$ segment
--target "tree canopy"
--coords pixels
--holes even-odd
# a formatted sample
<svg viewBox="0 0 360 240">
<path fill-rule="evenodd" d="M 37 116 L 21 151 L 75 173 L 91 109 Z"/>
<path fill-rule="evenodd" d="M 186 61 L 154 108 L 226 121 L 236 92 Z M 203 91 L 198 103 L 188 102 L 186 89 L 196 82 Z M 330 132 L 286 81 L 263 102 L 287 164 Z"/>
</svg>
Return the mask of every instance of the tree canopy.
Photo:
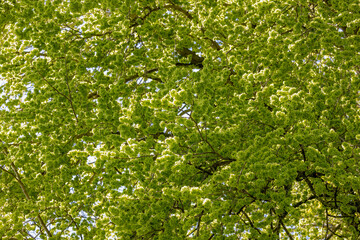
<svg viewBox="0 0 360 240">
<path fill-rule="evenodd" d="M 358 239 L 360 235 L 360 111 L 359 105 L 360 74 L 360 5 L 358 0 L 250 0 L 246 1 L 226 0 L 69 0 L 5 0 L 0 3 L 0 106 L 0 239 L 286 239 Z"/>
</svg>

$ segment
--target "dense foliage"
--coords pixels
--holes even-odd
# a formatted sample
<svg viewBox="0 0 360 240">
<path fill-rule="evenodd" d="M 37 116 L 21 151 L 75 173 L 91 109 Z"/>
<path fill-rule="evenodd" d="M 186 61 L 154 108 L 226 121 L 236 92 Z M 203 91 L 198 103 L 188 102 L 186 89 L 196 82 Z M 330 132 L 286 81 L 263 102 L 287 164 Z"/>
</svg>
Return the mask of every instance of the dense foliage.
<svg viewBox="0 0 360 240">
<path fill-rule="evenodd" d="M 247 0 L 125 0 L 121 1 L 105 0 L 5 0 L 0 2 L 0 87 L 0 239 L 9 239 L 236 239 L 357 239 L 360 235 L 360 110 L 359 106 L 360 72 L 360 5 L 358 0 Z"/>
</svg>

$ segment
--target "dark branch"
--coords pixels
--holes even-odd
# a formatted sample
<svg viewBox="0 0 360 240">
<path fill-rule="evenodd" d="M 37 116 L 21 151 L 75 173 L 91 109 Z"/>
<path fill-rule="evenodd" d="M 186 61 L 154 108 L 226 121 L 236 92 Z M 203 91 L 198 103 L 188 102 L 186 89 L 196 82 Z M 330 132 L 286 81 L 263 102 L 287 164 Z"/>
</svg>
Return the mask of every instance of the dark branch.
<svg viewBox="0 0 360 240">
<path fill-rule="evenodd" d="M 158 71 L 158 68 L 155 68 L 144 72 L 142 75 L 138 74 L 133 75 L 125 78 L 125 83 L 126 83 L 133 80 L 138 78 L 141 77 L 147 77 L 148 74 Z M 153 78 L 151 79 L 157 80 L 161 82 L 163 82 L 160 79 L 156 78 L 157 79 Z"/>
<path fill-rule="evenodd" d="M 177 5 L 172 4 L 170 5 L 165 5 L 164 8 L 167 9 L 172 9 L 180 12 L 184 14 L 188 19 L 192 20 L 193 18 L 191 14 L 179 6 Z"/>
<path fill-rule="evenodd" d="M 280 223 L 284 229 L 286 233 L 290 239 L 291 240 L 293 240 L 293 238 L 289 231 L 287 229 L 282 220 L 280 218 L 279 222 L 280 220 Z"/>
<path fill-rule="evenodd" d="M 317 196 L 313 195 L 309 197 L 308 198 L 294 204 L 293 207 L 296 208 L 309 201 L 310 200 L 316 199 L 316 197 Z"/>
</svg>

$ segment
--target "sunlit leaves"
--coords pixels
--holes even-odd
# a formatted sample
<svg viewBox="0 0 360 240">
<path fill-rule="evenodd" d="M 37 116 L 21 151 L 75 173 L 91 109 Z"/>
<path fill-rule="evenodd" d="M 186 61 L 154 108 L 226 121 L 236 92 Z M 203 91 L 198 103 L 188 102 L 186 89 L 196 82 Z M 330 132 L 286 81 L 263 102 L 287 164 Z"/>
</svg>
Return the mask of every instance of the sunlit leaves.
<svg viewBox="0 0 360 240">
<path fill-rule="evenodd" d="M 0 237 L 32 238 L 37 234 L 41 238 L 86 239 L 90 238 L 149 239 L 276 239 L 281 238 L 318 239 L 355 238 L 359 236 L 359 139 L 360 125 L 359 110 L 358 3 L 350 0 L 340 4 L 334 1 L 246 1 L 104 1 L 28 1 L 4 2 L 1 8 L 0 94 L 0 151 Z"/>
</svg>

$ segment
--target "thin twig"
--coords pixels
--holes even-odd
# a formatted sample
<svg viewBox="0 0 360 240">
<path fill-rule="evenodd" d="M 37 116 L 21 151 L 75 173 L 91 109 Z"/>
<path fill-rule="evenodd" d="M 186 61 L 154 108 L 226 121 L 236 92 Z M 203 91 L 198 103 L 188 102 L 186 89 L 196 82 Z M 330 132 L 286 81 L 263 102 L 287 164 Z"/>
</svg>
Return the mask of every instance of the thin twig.
<svg viewBox="0 0 360 240">
<path fill-rule="evenodd" d="M 73 105 L 72 97 L 70 88 L 69 83 L 68 76 L 67 65 L 66 56 L 65 59 L 65 80 L 69 93 L 69 97 L 68 99 L 69 101 L 74 115 L 77 123 L 78 123 L 78 118 Z"/>
<path fill-rule="evenodd" d="M 336 232 L 339 228 L 340 230 L 341 224 L 338 224 L 334 229 L 330 229 L 329 227 L 329 231 L 331 232 L 325 239 L 325 240 L 329 240 L 335 235 L 339 237 L 343 238 L 343 237 L 337 234 L 336 233 Z"/>
<path fill-rule="evenodd" d="M 199 134 L 201 139 L 206 143 L 207 143 L 209 147 L 210 147 L 214 154 L 215 154 L 222 159 L 224 158 L 219 154 L 218 154 L 210 143 L 205 139 L 201 133 L 200 129 L 197 122 L 194 120 L 192 116 L 189 116 L 189 117 L 195 124 L 197 130 Z"/>
<path fill-rule="evenodd" d="M 51 84 L 50 85 L 49 81 L 47 81 L 45 77 L 44 77 L 40 74 L 39 74 L 46 83 L 59 94 L 64 97 L 69 101 L 71 100 L 66 96 L 66 95 L 62 93 L 58 90 Z"/>
</svg>

